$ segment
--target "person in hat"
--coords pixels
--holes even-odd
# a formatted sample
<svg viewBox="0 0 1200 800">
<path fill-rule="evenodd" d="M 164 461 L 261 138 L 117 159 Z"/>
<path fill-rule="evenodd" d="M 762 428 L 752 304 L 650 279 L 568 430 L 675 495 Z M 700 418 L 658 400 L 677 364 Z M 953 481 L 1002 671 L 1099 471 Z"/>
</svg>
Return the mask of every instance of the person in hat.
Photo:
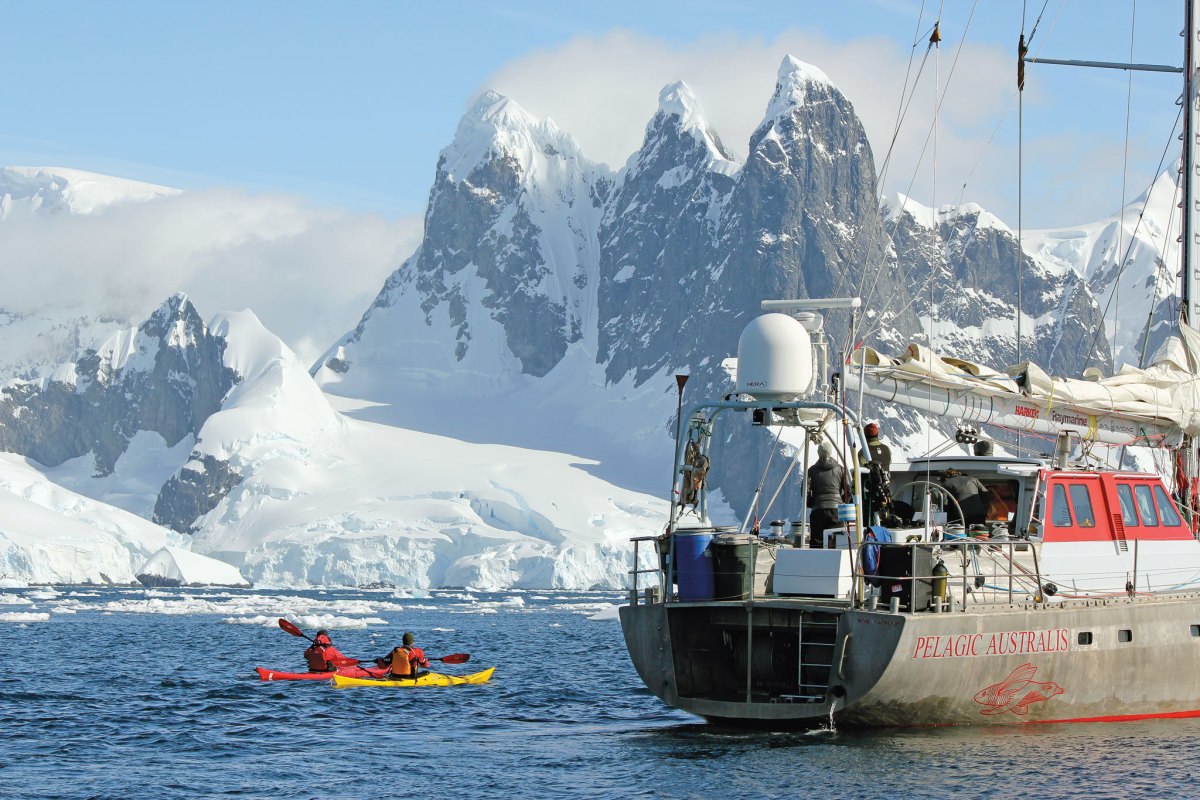
<svg viewBox="0 0 1200 800">
<path fill-rule="evenodd" d="M 871 461 L 879 463 L 885 472 L 890 471 L 891 459 L 890 448 L 880 440 L 878 425 L 872 422 L 863 427 L 863 431 L 868 447 Z"/>
<path fill-rule="evenodd" d="M 384 678 L 393 680 L 400 679 L 406 680 L 419 678 L 429 673 L 421 669 L 428 669 L 429 663 L 422 649 L 414 645 L 415 638 L 412 632 L 404 632 L 402 639 L 402 645 L 394 648 L 389 654 L 376 662 L 379 666 L 389 668 Z"/>
<path fill-rule="evenodd" d="M 819 548 L 824 547 L 824 529 L 840 527 L 837 508 L 844 496 L 845 470 L 834 457 L 833 447 L 827 442 L 822 442 L 818 447 L 818 459 L 807 471 L 807 493 L 809 508 L 811 509 L 810 526 L 812 546 Z"/>
<path fill-rule="evenodd" d="M 352 666 L 358 663 L 356 659 L 345 657 L 332 645 L 331 639 L 327 630 L 319 630 L 311 645 L 303 652 L 310 672 L 334 672 L 338 667 Z"/>
</svg>

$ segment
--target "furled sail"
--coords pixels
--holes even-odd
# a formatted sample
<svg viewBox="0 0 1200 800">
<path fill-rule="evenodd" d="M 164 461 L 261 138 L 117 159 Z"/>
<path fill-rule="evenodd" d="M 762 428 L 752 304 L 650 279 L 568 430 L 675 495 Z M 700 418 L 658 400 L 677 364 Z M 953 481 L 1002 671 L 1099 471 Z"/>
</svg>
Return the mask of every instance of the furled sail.
<svg viewBox="0 0 1200 800">
<path fill-rule="evenodd" d="M 1087 370 L 1085 379 L 1054 378 L 1028 361 L 999 372 L 978 364 L 934 353 L 923 345 L 911 344 L 901 358 L 893 359 L 865 346 L 854 352 L 845 368 L 844 384 L 850 392 L 861 388 L 867 395 L 959 420 L 965 424 L 988 424 L 1031 433 L 1055 436 L 1062 432 L 1076 433 L 1082 440 L 1121 445 L 1177 446 L 1185 435 L 1200 436 L 1200 331 L 1180 323 L 1177 330 L 1156 353 L 1151 366 L 1145 369 L 1124 365 L 1114 376 L 1100 377 L 1097 370 Z"/>
</svg>

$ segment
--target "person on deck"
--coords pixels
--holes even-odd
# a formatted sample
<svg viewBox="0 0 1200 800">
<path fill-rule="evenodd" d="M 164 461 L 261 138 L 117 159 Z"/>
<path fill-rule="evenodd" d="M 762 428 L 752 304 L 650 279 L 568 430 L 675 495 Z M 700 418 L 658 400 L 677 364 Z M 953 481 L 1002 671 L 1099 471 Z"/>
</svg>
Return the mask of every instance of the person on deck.
<svg viewBox="0 0 1200 800">
<path fill-rule="evenodd" d="M 874 423 L 868 423 L 863 429 L 870 455 L 870 460 L 879 463 L 885 472 L 890 471 L 890 467 L 892 458 L 890 448 L 880 440 L 878 426 Z"/>
<path fill-rule="evenodd" d="M 385 679 L 416 679 L 429 673 L 420 671 L 428 668 L 429 663 L 422 649 L 414 646 L 415 637 L 413 633 L 405 632 L 402 638 L 402 645 L 395 648 L 385 657 L 376 662 L 380 665 L 388 668 Z"/>
<path fill-rule="evenodd" d="M 812 547 L 824 548 L 824 529 L 839 527 L 837 506 L 842 502 L 844 496 L 843 489 L 845 485 L 845 469 L 835 460 L 833 447 L 828 442 L 822 442 L 818 448 L 818 460 L 807 471 L 807 493 L 809 506 L 811 510 L 810 525 Z"/>
<path fill-rule="evenodd" d="M 358 663 L 357 660 L 343 656 L 332 644 L 328 631 L 324 630 L 319 630 L 311 646 L 303 652 L 310 672 L 334 672 L 338 667 L 352 666 Z"/>
<path fill-rule="evenodd" d="M 988 489 L 979 479 L 969 476 L 953 468 L 948 468 L 941 473 L 941 483 L 956 501 L 966 519 L 962 521 L 964 525 L 981 524 L 986 521 L 988 504 L 990 494 Z M 949 517 L 950 521 L 958 521 L 957 509 L 951 504 Z"/>
</svg>

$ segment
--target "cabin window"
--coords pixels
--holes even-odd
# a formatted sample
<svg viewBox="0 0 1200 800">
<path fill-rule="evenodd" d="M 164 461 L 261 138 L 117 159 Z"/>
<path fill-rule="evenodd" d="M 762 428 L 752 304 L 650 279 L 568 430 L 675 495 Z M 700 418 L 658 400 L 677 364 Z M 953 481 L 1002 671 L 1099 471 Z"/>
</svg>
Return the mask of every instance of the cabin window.
<svg viewBox="0 0 1200 800">
<path fill-rule="evenodd" d="M 1200 637 L 1200 625 L 1194 624 L 1190 626 L 1191 633 L 1193 637 Z"/>
<path fill-rule="evenodd" d="M 1182 524 L 1181 520 L 1171 500 L 1167 495 L 1162 486 L 1154 485 L 1154 495 L 1156 500 L 1162 523 L 1165 526 L 1177 526 Z"/>
<path fill-rule="evenodd" d="M 1091 645 L 1093 642 L 1093 636 L 1091 632 L 1079 632 L 1077 639 L 1079 645 Z"/>
<path fill-rule="evenodd" d="M 1083 484 L 1070 484 L 1068 488 L 1072 505 L 1074 509 L 1076 524 L 1081 527 L 1095 527 L 1095 521 L 1087 485 Z"/>
<path fill-rule="evenodd" d="M 1132 642 L 1132 631 L 1129 629 L 1120 629 L 1118 632 L 1118 643 L 1127 643 Z"/>
<path fill-rule="evenodd" d="M 1127 484 L 1117 484 L 1117 491 L 1124 527 L 1135 527 L 1139 525 L 1134 497 L 1132 487 Z"/>
<path fill-rule="evenodd" d="M 1159 524 L 1157 515 L 1154 504 L 1151 485 L 1147 484 L 1139 484 L 1134 487 L 1138 510 L 1143 524 L 1148 527 L 1155 527 Z"/>
<path fill-rule="evenodd" d="M 1066 491 L 1064 484 L 1055 484 L 1052 491 L 1052 506 L 1051 510 L 1052 516 L 1052 524 L 1056 527 L 1072 527 L 1072 521 L 1070 507 L 1067 502 Z"/>
</svg>

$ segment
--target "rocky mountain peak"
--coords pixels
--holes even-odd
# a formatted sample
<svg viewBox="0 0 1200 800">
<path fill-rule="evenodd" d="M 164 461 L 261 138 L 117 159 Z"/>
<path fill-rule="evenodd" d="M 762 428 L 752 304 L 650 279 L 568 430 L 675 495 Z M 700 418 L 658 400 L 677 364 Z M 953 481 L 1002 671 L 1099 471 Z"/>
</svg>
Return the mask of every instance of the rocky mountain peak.
<svg viewBox="0 0 1200 800">
<path fill-rule="evenodd" d="M 118 331 L 47 380 L 14 382 L 0 390 L 0 449 L 26 455 L 50 467 L 91 452 L 97 475 L 108 475 L 135 435 L 144 430 L 159 434 L 168 447 L 199 431 L 205 420 L 220 407 L 222 399 L 239 377 L 223 363 L 224 339 L 210 334 L 187 295 L 177 294 L 168 299 L 137 328 Z"/>
</svg>

